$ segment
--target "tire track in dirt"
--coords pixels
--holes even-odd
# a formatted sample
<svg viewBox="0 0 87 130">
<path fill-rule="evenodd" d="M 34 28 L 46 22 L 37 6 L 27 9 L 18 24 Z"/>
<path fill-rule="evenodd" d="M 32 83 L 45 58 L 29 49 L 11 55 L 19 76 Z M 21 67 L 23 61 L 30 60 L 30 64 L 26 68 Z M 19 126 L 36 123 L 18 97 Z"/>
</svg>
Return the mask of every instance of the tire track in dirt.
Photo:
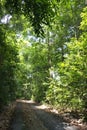
<svg viewBox="0 0 87 130">
<path fill-rule="evenodd" d="M 18 102 L 17 100 L 17 104 L 14 115 L 13 114 L 13 119 L 11 123 L 10 129 L 8 130 L 83 130 L 81 129 L 80 129 L 76 126 L 71 125 L 63 120 L 62 115 L 61 117 L 58 113 L 56 117 L 55 114 L 51 112 L 50 112 L 48 108 L 45 108 L 46 106 L 43 108 L 43 106 L 37 104 L 32 101 L 19 100 Z"/>
<path fill-rule="evenodd" d="M 13 118 L 11 122 L 10 128 L 8 129 L 13 130 L 28 130 L 26 127 L 26 126 L 23 119 L 22 105 L 20 102 L 19 103 L 18 101 L 16 106 L 15 111 L 12 118 Z"/>
</svg>

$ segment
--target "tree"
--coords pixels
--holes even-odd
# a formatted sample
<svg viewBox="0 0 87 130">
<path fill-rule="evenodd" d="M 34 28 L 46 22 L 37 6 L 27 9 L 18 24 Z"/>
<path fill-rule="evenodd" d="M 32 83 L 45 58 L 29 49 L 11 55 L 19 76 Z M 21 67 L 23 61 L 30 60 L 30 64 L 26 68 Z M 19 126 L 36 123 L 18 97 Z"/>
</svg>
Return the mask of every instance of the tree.
<svg viewBox="0 0 87 130">
<path fill-rule="evenodd" d="M 0 39 L 1 40 L 0 43 L 0 102 L 1 106 L 4 104 L 8 103 L 9 101 L 14 99 L 15 97 L 16 85 L 17 87 L 16 82 L 16 77 L 17 67 L 18 57 L 17 59 L 18 53 L 17 47 L 14 43 L 14 40 L 12 43 L 11 33 L 8 33 L 8 31 L 4 30 L 4 26 L 5 27 L 3 24 L 3 31 L 1 32 L 0 33 L 1 34 L 0 37 L 2 37 L 2 39 Z M 9 35 L 11 36 L 7 36 L 7 32 Z"/>
<path fill-rule="evenodd" d="M 69 54 L 68 52 L 66 59 L 65 57 L 64 63 L 63 61 L 60 65 L 59 63 L 59 72 L 60 76 L 61 86 L 65 89 L 64 94 L 66 96 L 65 101 L 66 103 L 71 105 L 71 107 L 79 109 L 87 108 L 87 98 L 86 100 L 87 94 L 87 87 L 86 82 L 87 84 L 87 79 L 86 72 L 87 74 L 86 63 L 87 65 L 86 60 L 87 51 L 86 49 L 87 35 L 85 30 L 86 28 L 87 23 L 86 20 L 87 16 L 86 15 L 87 8 L 84 8 L 83 11 L 83 13 L 81 13 L 82 21 L 80 27 L 80 28 L 82 31 L 82 33 L 78 39 L 76 38 L 72 38 L 70 42 L 71 43 L 67 43 L 68 50 Z"/>
<path fill-rule="evenodd" d="M 54 9 L 53 4 L 54 3 L 49 0 L 45 1 L 46 0 L 41 1 L 43 0 L 32 0 L 34 1 L 30 0 L 26 1 L 28 0 L 21 1 L 23 0 L 18 1 L 12 0 L 6 0 L 5 5 L 6 9 L 8 12 L 8 13 L 12 14 L 10 15 L 16 14 L 19 18 L 21 14 L 22 14 L 28 18 L 34 28 L 34 29 L 37 34 L 42 33 L 43 33 L 42 28 L 43 24 L 48 25 L 49 25 L 52 18 L 53 18 L 54 14 L 53 7 Z"/>
</svg>

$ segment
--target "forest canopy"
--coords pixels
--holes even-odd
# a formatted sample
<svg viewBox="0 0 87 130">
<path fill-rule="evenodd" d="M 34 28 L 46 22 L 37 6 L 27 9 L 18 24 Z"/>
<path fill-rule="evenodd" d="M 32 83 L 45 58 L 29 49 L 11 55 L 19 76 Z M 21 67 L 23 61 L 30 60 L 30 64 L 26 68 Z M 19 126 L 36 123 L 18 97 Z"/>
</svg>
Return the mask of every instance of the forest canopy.
<svg viewBox="0 0 87 130">
<path fill-rule="evenodd" d="M 57 1 L 55 0 L 53 2 L 49 0 L 45 1 L 47 0 L 17 0 L 19 1 L 13 0 L 6 0 L 4 3 L 5 9 L 8 11 L 6 12 L 12 15 L 16 14 L 19 18 L 21 14 L 22 15 L 23 15 L 27 17 L 27 18 L 31 23 L 34 28 L 35 32 L 38 34 L 43 31 L 42 28 L 43 24 L 50 25 L 50 23 L 52 20 L 55 14 L 55 9 L 54 4 L 56 3 L 57 5 Z"/>
</svg>

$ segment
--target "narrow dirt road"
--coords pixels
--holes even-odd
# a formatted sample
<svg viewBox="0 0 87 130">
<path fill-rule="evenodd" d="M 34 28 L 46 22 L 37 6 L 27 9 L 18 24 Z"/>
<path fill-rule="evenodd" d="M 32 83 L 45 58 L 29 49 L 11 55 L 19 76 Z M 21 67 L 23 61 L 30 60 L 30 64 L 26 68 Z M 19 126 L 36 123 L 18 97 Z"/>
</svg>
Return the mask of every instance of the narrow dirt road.
<svg viewBox="0 0 87 130">
<path fill-rule="evenodd" d="M 11 124 L 9 128 L 9 130 L 28 130 L 24 122 L 23 117 L 22 104 L 21 102 L 18 102 L 16 106 L 15 111 L 12 118 L 13 118 L 11 122 Z"/>
<path fill-rule="evenodd" d="M 25 101 L 21 100 L 23 101 L 17 101 L 17 104 L 14 115 L 13 116 L 13 120 L 11 122 L 11 126 L 10 124 L 9 130 L 80 130 L 75 126 L 69 126 L 69 124 L 65 122 L 64 121 L 60 115 L 59 117 L 58 113 L 56 117 L 53 113 L 52 113 L 48 111 L 45 110 L 47 110 L 46 106 L 41 105 L 43 106 L 38 105 L 35 103 L 31 101 Z"/>
</svg>

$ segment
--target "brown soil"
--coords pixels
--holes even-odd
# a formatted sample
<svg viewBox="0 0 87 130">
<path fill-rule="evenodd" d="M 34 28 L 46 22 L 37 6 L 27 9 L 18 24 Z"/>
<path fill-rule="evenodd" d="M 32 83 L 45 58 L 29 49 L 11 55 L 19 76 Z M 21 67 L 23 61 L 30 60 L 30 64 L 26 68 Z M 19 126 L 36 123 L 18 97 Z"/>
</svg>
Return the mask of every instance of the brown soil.
<svg viewBox="0 0 87 130">
<path fill-rule="evenodd" d="M 0 115 L 0 130 L 87 130 L 87 125 L 81 122 L 81 120 L 77 120 L 73 118 L 70 117 L 72 116 L 68 114 L 70 113 L 60 113 L 56 110 L 55 109 L 51 109 L 51 107 L 47 107 L 46 105 L 40 105 L 32 101 L 19 100 L 15 103 L 14 103 L 5 109 Z M 80 123 L 77 123 L 78 122 Z"/>
</svg>

